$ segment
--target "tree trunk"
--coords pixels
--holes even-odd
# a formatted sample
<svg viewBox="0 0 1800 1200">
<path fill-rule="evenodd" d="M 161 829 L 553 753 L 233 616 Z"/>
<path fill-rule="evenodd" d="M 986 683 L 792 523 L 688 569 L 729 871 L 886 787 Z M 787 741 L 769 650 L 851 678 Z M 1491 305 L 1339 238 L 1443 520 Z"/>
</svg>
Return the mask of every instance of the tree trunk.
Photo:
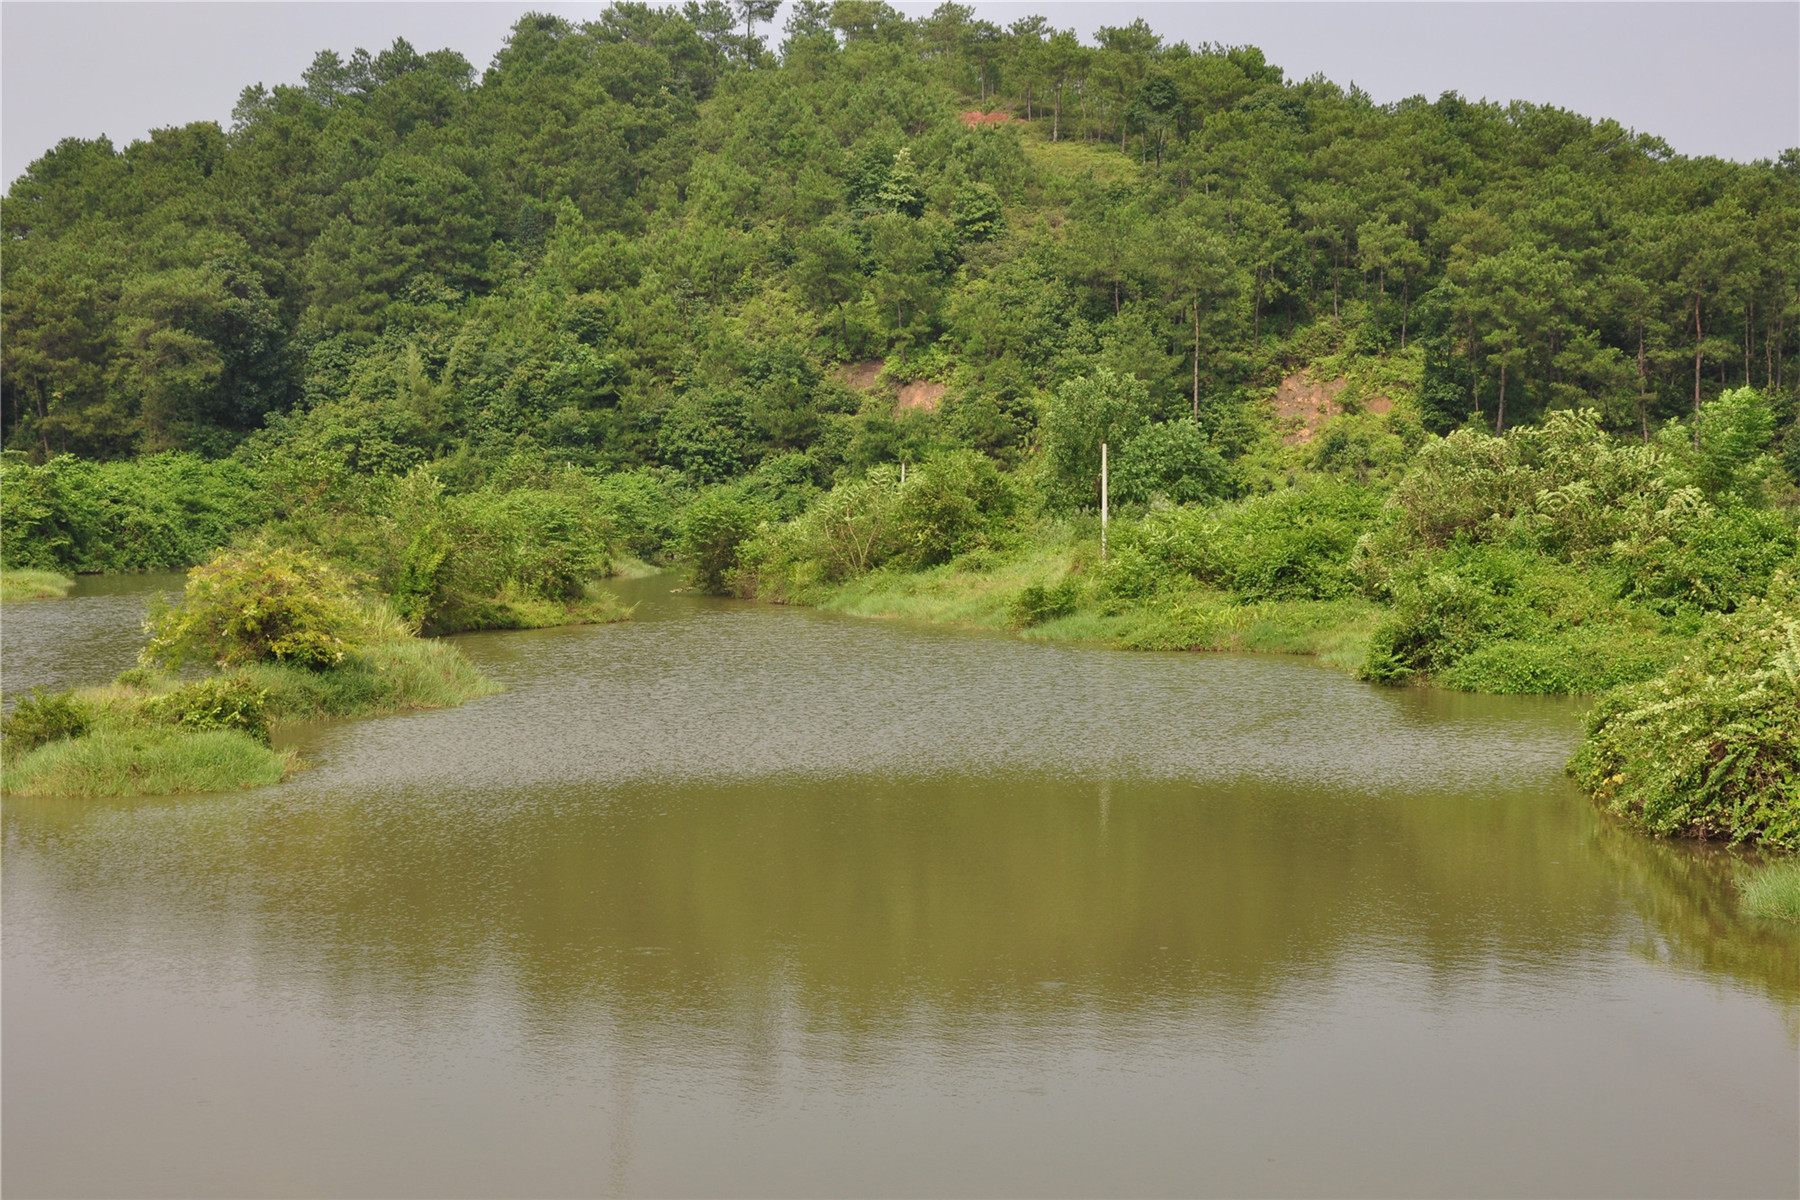
<svg viewBox="0 0 1800 1200">
<path fill-rule="evenodd" d="M 1199 415 L 1200 337 L 1200 301 L 1197 293 L 1194 302 L 1194 347 L 1193 370 L 1193 418 L 1197 424 Z"/>
<path fill-rule="evenodd" d="M 1406 348 L 1408 315 L 1409 313 L 1409 280 L 1403 278 L 1403 310 L 1400 348 L 1403 352 Z"/>
<path fill-rule="evenodd" d="M 1496 436 L 1502 434 L 1504 429 L 1504 412 L 1506 393 L 1506 381 L 1507 363 L 1503 356 L 1501 363 L 1499 382 L 1499 394 L 1497 412 Z"/>
<path fill-rule="evenodd" d="M 1772 389 L 1774 384 L 1772 348 L 1772 340 L 1769 331 L 1765 330 L 1764 344 L 1765 348 L 1765 389 Z"/>
<path fill-rule="evenodd" d="M 1256 270 L 1253 297 L 1253 348 L 1260 342 L 1260 301 L 1262 277 L 1262 269 L 1260 265 Z"/>
<path fill-rule="evenodd" d="M 1052 138 L 1053 144 L 1059 140 L 1060 114 L 1060 107 L 1062 95 L 1062 89 L 1060 84 L 1056 90 L 1053 112 L 1053 125 Z"/>
<path fill-rule="evenodd" d="M 1637 358 L 1637 369 L 1639 384 L 1638 404 L 1643 443 L 1648 444 L 1647 411 L 1647 401 L 1648 397 L 1646 375 L 1644 341 L 1644 321 L 1640 312 Z"/>
<path fill-rule="evenodd" d="M 1479 376 L 1475 332 L 1472 313 L 1469 319 L 1469 355 L 1471 371 L 1471 393 L 1472 413 L 1479 412 Z"/>
<path fill-rule="evenodd" d="M 1750 386 L 1750 367 L 1752 344 L 1752 333 L 1754 317 L 1754 301 L 1750 299 L 1747 303 L 1743 342 L 1743 383 L 1746 387 Z"/>
<path fill-rule="evenodd" d="M 1121 311 L 1120 298 L 1120 286 L 1119 281 L 1115 280 L 1114 287 L 1115 317 L 1119 316 Z"/>
<path fill-rule="evenodd" d="M 1545 397 L 1547 403 L 1555 395 L 1553 390 L 1556 379 L 1554 360 L 1556 351 L 1556 341 L 1554 329 L 1549 335 L 1549 348 L 1546 363 L 1546 388 Z"/>
<path fill-rule="evenodd" d="M 36 394 L 37 406 L 40 419 L 40 436 L 43 445 L 46 461 L 51 457 L 50 447 L 47 436 L 47 415 L 43 392 L 43 380 L 37 380 Z"/>
<path fill-rule="evenodd" d="M 1696 335 L 1694 365 L 1694 379 L 1693 400 L 1694 414 L 1697 420 L 1700 411 L 1701 403 L 1701 393 L 1700 389 L 1701 379 L 1702 353 L 1701 293 L 1697 291 L 1694 308 L 1694 322 Z"/>
</svg>

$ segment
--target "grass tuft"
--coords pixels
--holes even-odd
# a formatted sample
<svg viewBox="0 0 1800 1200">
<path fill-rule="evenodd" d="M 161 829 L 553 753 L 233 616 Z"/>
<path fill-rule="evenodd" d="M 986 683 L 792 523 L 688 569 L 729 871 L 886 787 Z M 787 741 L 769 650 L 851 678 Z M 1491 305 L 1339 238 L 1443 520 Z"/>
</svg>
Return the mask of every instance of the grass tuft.
<svg viewBox="0 0 1800 1200">
<path fill-rule="evenodd" d="M 1800 861 L 1789 860 L 1774 863 L 1758 869 L 1739 885 L 1744 911 L 1754 916 L 1800 922 Z"/>
<path fill-rule="evenodd" d="M 72 577 L 49 571 L 26 569 L 0 571 L 0 600 L 15 600 L 57 598 L 65 596 L 75 583 Z"/>
<path fill-rule="evenodd" d="M 79 798 L 219 792 L 279 783 L 298 765 L 292 753 L 271 750 L 244 733 L 222 730 L 192 732 L 170 727 L 145 726 L 99 730 L 79 738 L 57 741 L 38 747 L 4 769 L 2 790 L 11 795 Z"/>
</svg>

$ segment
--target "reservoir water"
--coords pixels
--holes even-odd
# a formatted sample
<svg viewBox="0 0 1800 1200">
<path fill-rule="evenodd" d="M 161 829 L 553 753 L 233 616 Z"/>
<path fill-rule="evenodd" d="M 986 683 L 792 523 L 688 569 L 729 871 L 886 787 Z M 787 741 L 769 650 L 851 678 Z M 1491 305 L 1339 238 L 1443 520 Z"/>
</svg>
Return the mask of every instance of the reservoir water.
<svg viewBox="0 0 1800 1200">
<path fill-rule="evenodd" d="M 8 800 L 4 808 L 3 1187 L 14 1196 L 1109 1195 L 1794 1195 L 1800 1186 L 1800 933 L 1739 915 L 1728 853 L 1637 838 L 1599 816 L 1562 773 L 1580 730 L 1580 701 L 1373 688 L 1298 658 L 1118 653 L 669 594 L 668 577 L 620 583 L 638 618 L 624 625 L 459 637 L 463 650 L 509 690 L 459 709 L 305 727 L 288 734 L 311 767 L 281 787 L 228 795 L 112 801 Z M 70 599 L 7 604 L 1 625 L 6 690 L 102 682 L 132 661 L 139 607 L 169 577 L 84 583 Z"/>
</svg>

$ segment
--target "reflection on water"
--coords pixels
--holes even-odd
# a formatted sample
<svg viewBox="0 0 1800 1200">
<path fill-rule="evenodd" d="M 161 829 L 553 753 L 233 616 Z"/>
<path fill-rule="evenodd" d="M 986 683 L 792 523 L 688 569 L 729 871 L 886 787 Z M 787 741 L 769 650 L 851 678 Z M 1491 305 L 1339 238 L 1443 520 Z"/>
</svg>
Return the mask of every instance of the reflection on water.
<svg viewBox="0 0 1800 1200">
<path fill-rule="evenodd" d="M 1791 1192 L 1795 1186 L 1800 945 L 1735 913 L 1729 858 L 1644 842 L 1608 826 L 1561 777 L 1579 709 L 1567 702 L 1373 689 L 1302 662 L 1227 656 L 1113 654 L 686 598 L 636 583 L 640 620 L 624 626 L 461 639 L 510 691 L 459 710 L 305 729 L 296 742 L 316 767 L 277 790 L 172 801 L 7 804 L 4 1184 L 18 1193 L 535 1194 Z"/>
</svg>

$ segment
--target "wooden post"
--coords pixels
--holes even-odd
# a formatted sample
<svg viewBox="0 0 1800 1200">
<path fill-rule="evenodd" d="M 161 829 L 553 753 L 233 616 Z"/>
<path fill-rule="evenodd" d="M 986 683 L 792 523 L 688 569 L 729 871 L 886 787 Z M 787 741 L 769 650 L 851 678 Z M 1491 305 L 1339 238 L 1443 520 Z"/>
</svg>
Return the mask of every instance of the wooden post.
<svg viewBox="0 0 1800 1200">
<path fill-rule="evenodd" d="M 1104 563 L 1107 559 L 1108 552 L 1107 537 L 1109 514 L 1108 447 L 1104 441 L 1101 446 L 1102 456 L 1100 480 L 1101 488 L 1101 556 Z"/>
</svg>

